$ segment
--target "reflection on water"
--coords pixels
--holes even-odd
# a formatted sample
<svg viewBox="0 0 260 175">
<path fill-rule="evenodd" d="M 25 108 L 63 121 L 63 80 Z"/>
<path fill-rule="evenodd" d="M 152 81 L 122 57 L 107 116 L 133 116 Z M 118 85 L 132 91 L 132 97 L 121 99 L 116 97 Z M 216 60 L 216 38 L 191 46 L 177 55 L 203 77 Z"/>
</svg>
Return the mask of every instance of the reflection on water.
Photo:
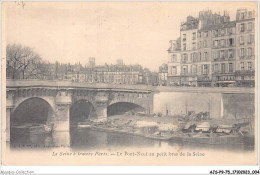
<svg viewBox="0 0 260 175">
<path fill-rule="evenodd" d="M 121 148 L 161 148 L 163 144 L 173 148 L 178 148 L 180 147 L 190 149 L 194 149 L 194 148 L 203 150 L 210 149 L 214 149 L 236 151 L 253 151 L 254 149 L 253 145 L 251 140 L 251 145 L 241 144 L 231 145 L 225 145 L 221 144 L 217 145 L 197 144 L 193 143 L 184 143 L 173 141 L 161 141 L 150 139 L 145 138 L 138 136 L 129 135 L 117 133 L 113 133 L 97 131 L 92 130 L 88 128 L 77 129 L 72 127 L 70 133 L 66 132 L 54 132 L 50 135 L 12 135 L 11 144 L 11 149 L 24 149 L 28 148 L 39 149 L 47 149 L 55 147 L 71 147 L 71 149 L 98 149 Z"/>
</svg>

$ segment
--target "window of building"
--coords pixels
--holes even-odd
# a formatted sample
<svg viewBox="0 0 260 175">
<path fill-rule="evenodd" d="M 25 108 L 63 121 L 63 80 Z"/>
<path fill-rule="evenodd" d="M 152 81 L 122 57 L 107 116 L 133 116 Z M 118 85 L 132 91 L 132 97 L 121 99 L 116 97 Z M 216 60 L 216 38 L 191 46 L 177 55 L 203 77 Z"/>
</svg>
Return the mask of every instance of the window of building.
<svg viewBox="0 0 260 175">
<path fill-rule="evenodd" d="M 186 34 L 183 34 L 183 41 L 186 41 Z"/>
<path fill-rule="evenodd" d="M 252 48 L 250 46 L 248 49 L 248 56 L 251 57 L 253 55 L 252 50 Z"/>
<path fill-rule="evenodd" d="M 222 48 L 225 44 L 224 40 L 225 41 L 224 39 L 221 39 L 220 44 Z"/>
<path fill-rule="evenodd" d="M 209 71 L 208 66 L 206 63 L 204 66 L 203 64 L 203 74 L 208 74 Z"/>
<path fill-rule="evenodd" d="M 208 31 L 206 31 L 205 30 L 204 35 L 205 38 L 208 37 Z"/>
<path fill-rule="evenodd" d="M 240 35 L 239 40 L 240 45 L 243 45 L 244 43 L 244 38 L 245 37 L 241 36 Z"/>
<path fill-rule="evenodd" d="M 252 22 L 249 22 L 248 25 L 248 31 L 252 31 Z"/>
<path fill-rule="evenodd" d="M 192 35 L 192 39 L 195 40 L 196 38 L 196 32 L 193 32 Z"/>
<path fill-rule="evenodd" d="M 191 53 L 190 56 L 191 61 L 194 61 L 192 62 L 196 61 L 197 57 L 196 59 L 197 55 L 196 53 Z"/>
<path fill-rule="evenodd" d="M 188 55 L 187 54 L 183 54 L 182 56 L 182 60 L 183 62 L 187 62 L 188 60 Z"/>
<path fill-rule="evenodd" d="M 197 34 L 199 39 L 200 37 L 201 39 L 201 32 L 199 32 Z"/>
<path fill-rule="evenodd" d="M 176 62 L 177 61 L 177 57 L 174 53 L 171 57 L 171 62 Z"/>
<path fill-rule="evenodd" d="M 245 24 L 243 23 L 241 24 L 240 25 L 240 32 L 245 32 Z"/>
<path fill-rule="evenodd" d="M 207 48 L 207 41 L 204 41 L 204 48 Z"/>
<path fill-rule="evenodd" d="M 217 32 L 218 31 L 214 30 L 212 32 L 213 37 L 216 37 L 217 36 Z"/>
<path fill-rule="evenodd" d="M 218 47 L 218 40 L 215 40 L 214 43 L 214 47 Z"/>
<path fill-rule="evenodd" d="M 221 35 L 223 36 L 225 33 L 225 29 L 221 29 L 220 32 Z"/>
<path fill-rule="evenodd" d="M 193 61 L 193 53 L 190 53 L 190 61 Z"/>
<path fill-rule="evenodd" d="M 186 44 L 183 44 L 183 49 L 185 52 L 186 48 Z"/>
<path fill-rule="evenodd" d="M 188 66 L 184 65 L 186 66 L 182 66 L 182 72 L 183 74 L 187 74 L 188 72 Z"/>
<path fill-rule="evenodd" d="M 234 58 L 234 50 L 233 49 L 229 49 L 228 52 L 229 57 L 228 55 L 229 58 Z"/>
<path fill-rule="evenodd" d="M 250 44 L 254 42 L 254 35 L 251 34 L 247 36 L 248 38 L 248 44 Z"/>
<path fill-rule="evenodd" d="M 217 51 L 213 53 L 214 57 L 214 59 L 218 59 L 220 55 L 220 51 Z"/>
<path fill-rule="evenodd" d="M 198 44 L 198 48 L 201 48 L 201 41 L 199 41 Z"/>
<path fill-rule="evenodd" d="M 241 14 L 240 19 L 245 19 L 245 13 L 241 13 L 240 16 Z"/>
<path fill-rule="evenodd" d="M 214 72 L 218 72 L 218 64 L 214 64 Z"/>
<path fill-rule="evenodd" d="M 248 70 L 252 70 L 252 62 L 248 62 Z"/>
<path fill-rule="evenodd" d="M 224 53 L 225 55 L 225 51 L 224 50 L 220 50 L 220 58 L 223 59 L 225 58 Z"/>
<path fill-rule="evenodd" d="M 221 29 L 219 29 L 217 31 L 219 37 L 221 34 Z"/>
<path fill-rule="evenodd" d="M 227 31 L 227 32 L 229 35 L 232 34 L 232 28 L 228 28 Z"/>
<path fill-rule="evenodd" d="M 217 58 L 220 58 L 220 51 L 217 51 L 216 55 L 217 53 Z"/>
<path fill-rule="evenodd" d="M 197 53 L 193 53 L 193 58 L 195 62 L 197 59 Z"/>
<path fill-rule="evenodd" d="M 239 57 L 243 58 L 245 56 L 244 49 L 245 48 L 241 48 L 239 51 Z"/>
<path fill-rule="evenodd" d="M 197 66 L 196 65 L 192 65 L 192 73 L 197 73 Z"/>
<path fill-rule="evenodd" d="M 233 46 L 234 44 L 234 38 L 229 38 L 229 46 Z"/>
<path fill-rule="evenodd" d="M 202 59 L 201 56 L 202 58 L 201 53 L 202 52 L 199 52 L 199 61 L 203 60 Z"/>
<path fill-rule="evenodd" d="M 252 18 L 252 11 L 249 11 L 248 16 L 248 18 Z"/>
<path fill-rule="evenodd" d="M 225 73 L 225 63 L 221 63 L 221 73 Z"/>
<path fill-rule="evenodd" d="M 233 72 L 233 63 L 229 63 L 229 72 Z"/>
<path fill-rule="evenodd" d="M 241 62 L 240 65 L 240 70 L 244 70 L 244 62 Z"/>
<path fill-rule="evenodd" d="M 229 54 L 228 56 L 228 50 L 225 50 L 224 53 L 224 57 L 227 58 L 228 58 Z M 226 60 L 226 59 L 225 58 L 225 60 Z"/>
<path fill-rule="evenodd" d="M 192 45 L 192 50 L 196 50 L 196 42 L 193 42 Z"/>
<path fill-rule="evenodd" d="M 207 60 L 208 60 L 208 52 L 204 52 L 204 59 Z"/>
<path fill-rule="evenodd" d="M 171 67 L 171 73 L 172 75 L 176 75 L 177 73 L 177 68 L 178 67 L 175 66 Z"/>
</svg>

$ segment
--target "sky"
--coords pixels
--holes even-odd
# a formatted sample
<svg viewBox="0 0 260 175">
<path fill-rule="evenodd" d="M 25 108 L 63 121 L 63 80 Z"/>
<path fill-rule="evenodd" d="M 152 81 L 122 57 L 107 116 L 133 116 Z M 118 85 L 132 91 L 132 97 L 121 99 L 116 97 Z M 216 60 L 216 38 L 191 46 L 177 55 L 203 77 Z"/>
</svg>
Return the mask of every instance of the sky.
<svg viewBox="0 0 260 175">
<path fill-rule="evenodd" d="M 44 59 L 51 62 L 58 61 L 64 63 L 76 63 L 87 64 L 89 57 L 96 57 L 96 64 L 101 65 L 106 63 L 111 64 L 115 64 L 117 59 L 123 59 L 125 64 L 139 64 L 154 71 L 158 71 L 158 67 L 162 64 L 167 63 L 168 57 L 167 50 L 170 46 L 169 41 L 179 38 L 180 23 L 184 21 L 188 15 L 198 17 L 199 11 L 208 10 L 222 14 L 224 10 L 228 10 L 232 21 L 235 19 L 236 9 L 242 8 L 246 8 L 250 9 L 257 8 L 256 2 L 26 2 L 24 7 L 14 2 L 3 2 L 2 17 L 4 37 L 6 44 L 16 43 L 31 47 Z"/>
</svg>

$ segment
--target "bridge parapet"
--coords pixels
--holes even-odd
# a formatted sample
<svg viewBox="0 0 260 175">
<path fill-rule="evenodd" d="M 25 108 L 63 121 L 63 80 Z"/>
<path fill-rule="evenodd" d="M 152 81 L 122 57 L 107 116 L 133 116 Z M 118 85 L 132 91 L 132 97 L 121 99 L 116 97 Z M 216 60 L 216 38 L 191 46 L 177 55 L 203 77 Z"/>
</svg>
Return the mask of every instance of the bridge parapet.
<svg viewBox="0 0 260 175">
<path fill-rule="evenodd" d="M 126 91 L 131 92 L 129 91 L 138 92 L 151 92 L 153 88 L 152 86 L 140 85 L 119 85 L 115 84 L 95 83 L 82 83 L 67 81 L 53 81 L 47 80 L 49 81 L 39 80 L 7 80 L 6 83 L 6 87 L 9 88 L 17 88 L 17 87 L 25 89 L 27 88 L 38 87 L 44 87 L 48 88 L 61 89 L 63 88 L 68 89 L 80 89 L 99 90 L 103 90 L 118 91 L 122 91 L 122 92 Z"/>
<path fill-rule="evenodd" d="M 153 93 L 166 92 L 189 92 L 222 93 L 256 93 L 255 88 L 237 87 L 174 87 L 158 86 L 136 85 L 121 85 L 115 84 L 93 83 L 83 83 L 67 81 L 56 81 L 47 80 L 49 81 L 41 80 L 8 80 L 7 79 L 6 84 L 7 89 L 13 88 L 17 88 L 17 87 L 25 89 L 28 88 L 47 87 L 50 89 L 58 89 L 62 88 L 69 89 L 76 89 L 103 90 L 107 90 L 121 92 L 138 92 L 142 93 L 149 92 L 147 93 L 155 92 Z"/>
</svg>

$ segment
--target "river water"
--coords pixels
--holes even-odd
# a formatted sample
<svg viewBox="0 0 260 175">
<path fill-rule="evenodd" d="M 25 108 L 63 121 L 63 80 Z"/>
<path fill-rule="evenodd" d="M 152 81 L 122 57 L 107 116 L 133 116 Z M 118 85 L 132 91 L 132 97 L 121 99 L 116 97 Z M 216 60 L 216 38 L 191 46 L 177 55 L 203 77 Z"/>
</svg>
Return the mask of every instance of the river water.
<svg viewBox="0 0 260 175">
<path fill-rule="evenodd" d="M 211 149 L 218 150 L 233 151 L 237 152 L 252 151 L 254 150 L 254 146 L 252 146 L 252 142 L 250 145 L 242 144 L 236 145 L 238 144 L 221 145 L 191 144 L 178 142 L 174 141 L 162 141 L 151 139 L 145 138 L 140 136 L 136 136 L 118 133 L 111 133 L 100 131 L 92 130 L 88 128 L 84 128 L 80 129 L 76 128 L 71 128 L 71 132 L 54 132 L 50 135 L 18 135 L 12 136 L 11 144 L 10 145 L 11 149 L 40 149 L 38 150 L 47 149 L 51 149 L 57 147 L 68 147 L 73 150 L 85 150 L 102 149 L 129 148 L 133 149 L 138 148 L 153 148 L 158 149 L 165 146 L 175 149 L 181 147 L 181 148 L 206 150 Z"/>
</svg>

